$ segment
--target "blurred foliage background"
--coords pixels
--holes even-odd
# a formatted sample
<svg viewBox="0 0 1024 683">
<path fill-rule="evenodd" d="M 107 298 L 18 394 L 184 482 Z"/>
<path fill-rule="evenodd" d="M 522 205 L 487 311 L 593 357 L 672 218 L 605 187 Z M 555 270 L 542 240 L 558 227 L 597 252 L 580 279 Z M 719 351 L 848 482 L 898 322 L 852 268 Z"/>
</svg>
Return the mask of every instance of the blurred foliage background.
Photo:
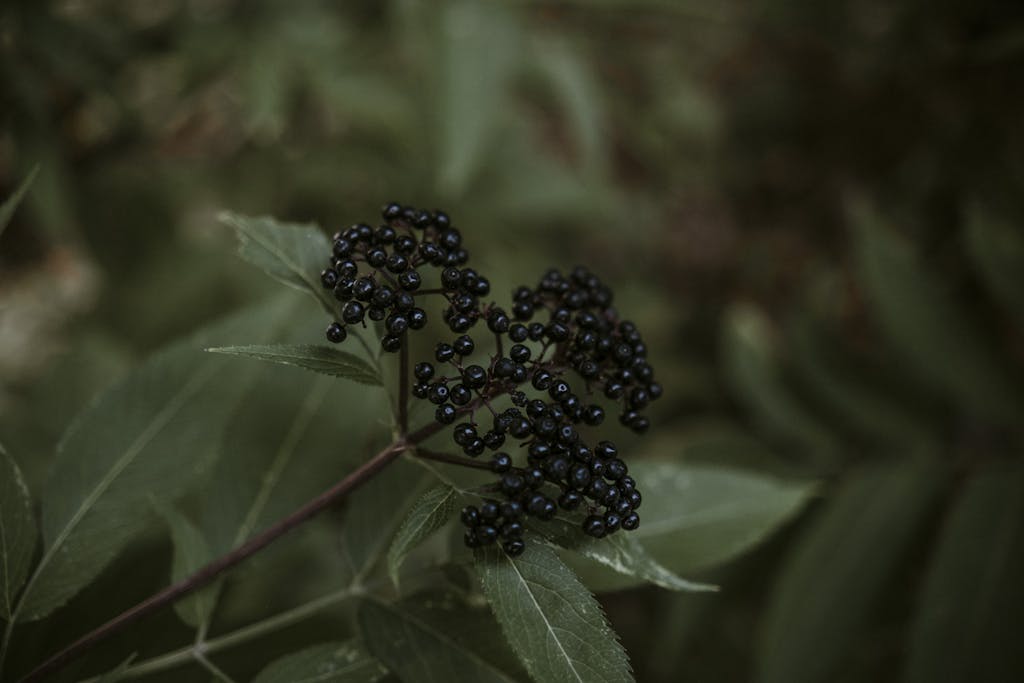
<svg viewBox="0 0 1024 683">
<path fill-rule="evenodd" d="M 718 595 L 671 595 L 649 588 L 606 593 L 601 597 L 642 681 L 1021 680 L 1024 547 L 1024 4 L 1007 0 L 944 1 L 574 2 L 291 2 L 212 0 L 7 0 L 0 8 L 0 196 L 5 197 L 38 165 L 36 180 L 0 242 L 0 421 L 5 445 L 20 458 L 31 486 L 39 486 L 60 433 L 88 398 L 148 352 L 207 321 L 267 295 L 275 286 L 231 256 L 232 238 L 214 219 L 220 209 L 318 223 L 328 230 L 373 217 L 386 199 L 440 207 L 450 212 L 501 293 L 553 266 L 584 262 L 618 287 L 618 304 L 644 328 L 667 397 L 657 405 L 653 440 L 629 443 L 629 455 L 691 459 L 822 480 L 821 496 L 782 535 L 707 577 L 724 586 Z M 166 571 L 168 549 L 160 544 L 129 558 L 151 582 Z"/>
</svg>

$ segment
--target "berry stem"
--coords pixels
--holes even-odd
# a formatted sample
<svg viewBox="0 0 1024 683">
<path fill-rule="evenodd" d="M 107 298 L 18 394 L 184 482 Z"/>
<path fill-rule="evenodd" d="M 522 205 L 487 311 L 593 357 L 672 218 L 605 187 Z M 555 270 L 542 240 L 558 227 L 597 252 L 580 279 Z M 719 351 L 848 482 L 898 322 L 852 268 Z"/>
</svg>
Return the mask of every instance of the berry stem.
<svg viewBox="0 0 1024 683">
<path fill-rule="evenodd" d="M 333 486 L 234 550 L 213 561 L 187 577 L 163 589 L 83 636 L 45 661 L 20 680 L 24 683 L 42 680 L 84 654 L 101 641 L 143 618 L 202 588 L 293 529 L 308 521 L 368 481 L 390 464 L 403 452 L 446 427 L 438 423 L 430 423 L 409 435 L 394 441 Z"/>
</svg>

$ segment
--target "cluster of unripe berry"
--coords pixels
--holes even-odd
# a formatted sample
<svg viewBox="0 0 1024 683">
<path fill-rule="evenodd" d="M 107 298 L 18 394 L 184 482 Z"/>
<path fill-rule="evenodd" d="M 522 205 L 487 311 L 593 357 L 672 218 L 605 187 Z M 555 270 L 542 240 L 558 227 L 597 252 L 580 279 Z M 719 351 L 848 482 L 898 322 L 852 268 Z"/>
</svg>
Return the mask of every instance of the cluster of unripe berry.
<svg viewBox="0 0 1024 683">
<path fill-rule="evenodd" d="M 412 395 L 435 405 L 435 420 L 452 428 L 453 442 L 470 459 L 491 451 L 489 468 L 500 477 L 489 489 L 503 501 L 489 499 L 463 510 L 466 545 L 476 547 L 501 541 L 506 553 L 515 556 L 524 551 L 523 527 L 527 519 L 550 520 L 562 510 L 582 517 L 581 528 L 593 538 L 638 527 L 641 495 L 613 443 L 604 439 L 591 447 L 583 434 L 605 422 L 605 400 L 621 406 L 620 422 L 638 434 L 646 431 L 650 423 L 642 411 L 663 394 L 647 358 L 647 347 L 633 322 L 621 320 L 612 305 L 613 293 L 594 274 L 579 266 L 567 275 L 551 269 L 535 287 L 517 287 L 509 311 L 482 299 L 490 293 L 490 281 L 465 264 L 468 257 L 446 214 L 388 204 L 382 213 L 386 223 L 375 231 L 361 224 L 336 235 L 332 267 L 324 272 L 324 281 L 346 305 L 341 312 L 345 324 L 361 324 L 366 303 L 371 320 L 385 320 L 384 349 L 399 350 L 407 331 L 422 328 L 427 314 L 417 306 L 413 292 L 440 294 L 447 302 L 442 317 L 456 338 L 436 345 L 433 360 L 415 364 Z M 416 267 L 431 265 L 440 270 L 439 286 L 423 291 Z M 327 329 L 330 341 L 342 341 L 346 335 L 340 322 Z M 483 320 L 488 332 L 475 338 L 469 333 Z M 516 448 L 526 453 L 519 463 L 508 453 Z M 358 263 L 365 262 L 371 271 L 359 277 Z M 486 426 L 476 418 L 486 414 Z"/>
</svg>

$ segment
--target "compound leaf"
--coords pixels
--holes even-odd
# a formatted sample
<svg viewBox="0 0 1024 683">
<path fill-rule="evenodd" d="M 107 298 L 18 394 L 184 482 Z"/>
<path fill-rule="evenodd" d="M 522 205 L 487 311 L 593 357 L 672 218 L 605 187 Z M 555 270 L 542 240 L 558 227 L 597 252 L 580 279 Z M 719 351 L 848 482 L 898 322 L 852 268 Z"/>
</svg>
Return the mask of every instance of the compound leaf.
<svg viewBox="0 0 1024 683">
<path fill-rule="evenodd" d="M 633 681 L 627 656 L 596 600 L 551 548 L 533 543 L 520 557 L 510 558 L 494 547 L 478 552 L 476 566 L 482 581 L 484 592 L 510 644 L 532 677 L 539 681 L 616 682 Z"/>
</svg>

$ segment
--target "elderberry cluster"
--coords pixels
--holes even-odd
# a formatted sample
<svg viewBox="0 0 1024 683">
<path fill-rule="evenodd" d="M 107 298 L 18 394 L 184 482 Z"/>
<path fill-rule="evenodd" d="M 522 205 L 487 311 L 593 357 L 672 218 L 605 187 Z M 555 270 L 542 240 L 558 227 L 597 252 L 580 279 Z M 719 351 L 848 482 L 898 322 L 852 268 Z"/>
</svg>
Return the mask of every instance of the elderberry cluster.
<svg viewBox="0 0 1024 683">
<path fill-rule="evenodd" d="M 357 224 L 333 235 L 331 263 L 320 273 L 323 288 L 332 290 L 335 297 L 341 303 L 340 320 L 330 324 L 326 331 L 327 340 L 338 344 L 348 337 L 348 326 L 366 324 L 364 319 L 384 323 L 385 333 L 381 339 L 382 348 L 390 353 L 400 351 L 406 330 L 421 330 L 427 323 L 427 314 L 416 299 L 423 283 L 422 268 L 445 270 L 464 264 L 470 258 L 462 245 L 461 232 L 451 225 L 449 216 L 441 211 L 431 212 L 390 202 L 381 211 L 382 224 L 375 229 L 367 224 Z M 484 282 L 485 294 L 490 287 Z"/>
<path fill-rule="evenodd" d="M 484 298 L 491 293 L 488 279 L 466 264 L 468 257 L 447 215 L 388 204 L 382 214 L 386 224 L 375 230 L 359 224 L 335 236 L 333 263 L 322 277 L 345 305 L 341 314 L 345 325 L 363 323 L 363 315 L 385 323 L 384 349 L 400 350 L 406 330 L 423 328 L 427 317 L 414 295 L 431 293 L 443 297 L 443 320 L 455 338 L 436 344 L 433 359 L 414 364 L 411 395 L 434 404 L 436 422 L 451 427 L 451 438 L 471 466 L 483 466 L 469 460 L 490 452 L 488 468 L 500 478 L 486 489 L 492 497 L 462 510 L 466 546 L 477 547 L 501 542 L 507 555 L 524 552 L 523 531 L 530 518 L 542 522 L 563 514 L 579 523 L 584 533 L 597 538 L 638 527 L 641 496 L 615 444 L 592 433 L 604 424 L 607 405 L 617 405 L 621 424 L 640 434 L 651 424 L 643 411 L 663 393 L 647 357 L 647 347 L 633 322 L 622 320 L 612 306 L 613 294 L 591 271 L 579 266 L 567 274 L 548 270 L 535 287 L 516 287 L 509 311 Z M 440 271 L 439 287 L 421 290 L 418 268 L 429 265 Z M 337 321 L 327 329 L 329 340 L 344 340 L 346 327 Z M 479 321 L 486 322 L 486 333 L 473 332 Z"/>
</svg>

